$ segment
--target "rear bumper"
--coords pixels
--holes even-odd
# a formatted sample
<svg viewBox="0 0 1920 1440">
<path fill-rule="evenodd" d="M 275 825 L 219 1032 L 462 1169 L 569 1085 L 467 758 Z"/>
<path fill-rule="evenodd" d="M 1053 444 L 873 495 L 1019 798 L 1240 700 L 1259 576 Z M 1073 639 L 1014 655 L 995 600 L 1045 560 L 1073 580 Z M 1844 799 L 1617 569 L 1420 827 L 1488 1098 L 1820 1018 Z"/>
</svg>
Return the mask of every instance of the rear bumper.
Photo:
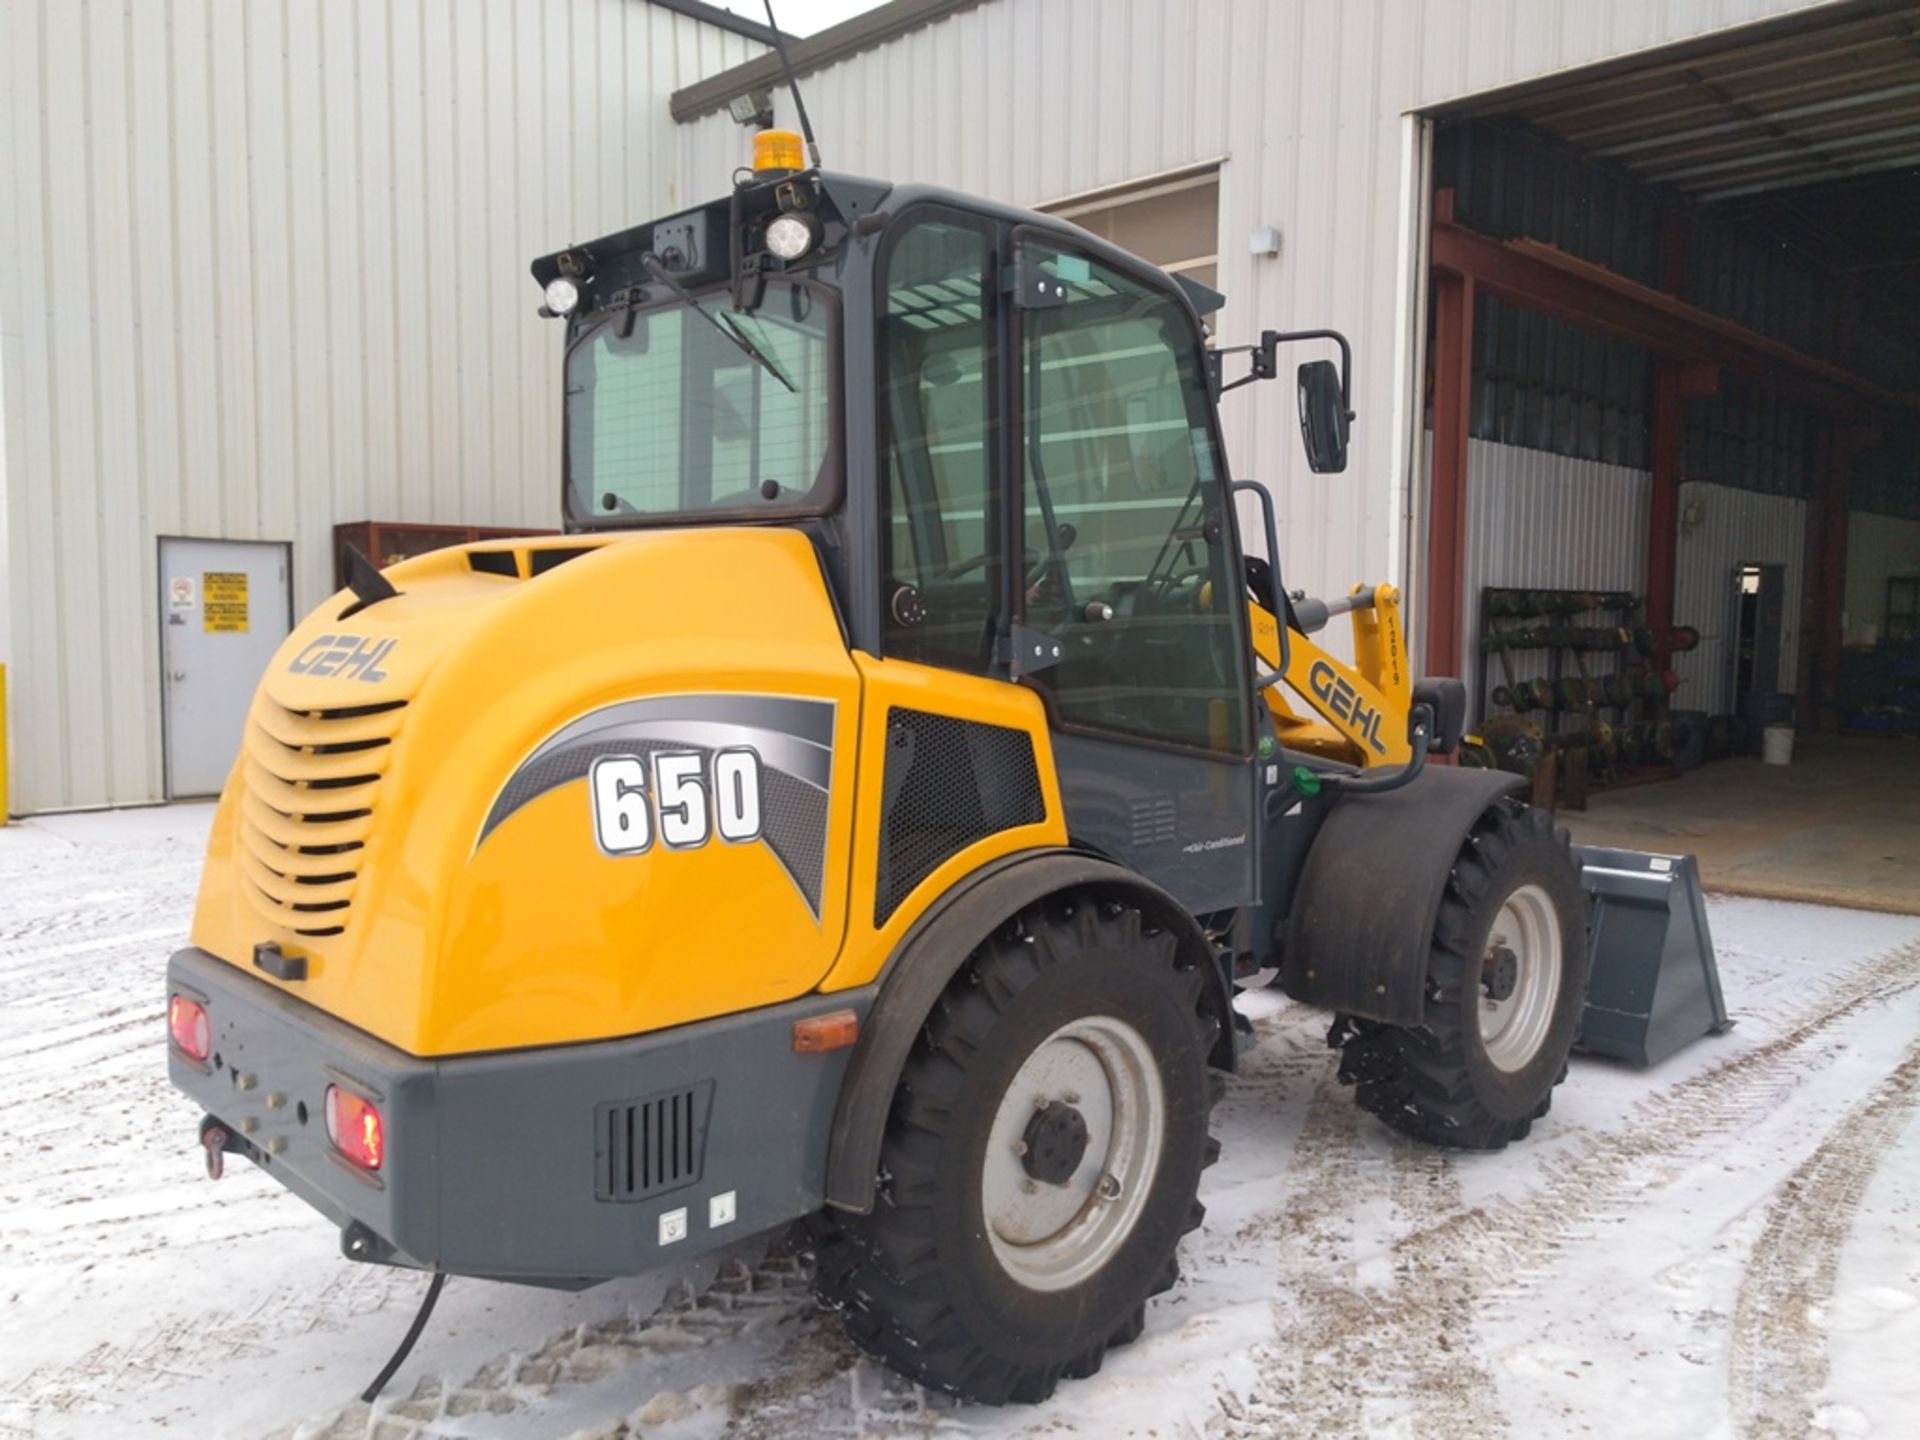
<svg viewBox="0 0 1920 1440">
<path fill-rule="evenodd" d="M 195 948 L 171 957 L 168 992 L 192 995 L 208 1008 L 215 1064 L 199 1067 L 169 1046 L 169 1073 L 175 1084 L 249 1147 L 263 1168 L 339 1226 L 349 1257 L 533 1283 L 576 1284 L 648 1270 L 807 1214 L 822 1205 L 830 1130 L 850 1051 L 794 1053 L 793 1022 L 848 1007 L 865 1017 L 872 990 L 826 995 L 629 1039 L 435 1060 L 412 1057 Z M 374 1101 L 382 1111 L 386 1156 L 377 1175 L 355 1168 L 331 1147 L 325 1131 L 324 1093 L 339 1084 Z"/>
</svg>

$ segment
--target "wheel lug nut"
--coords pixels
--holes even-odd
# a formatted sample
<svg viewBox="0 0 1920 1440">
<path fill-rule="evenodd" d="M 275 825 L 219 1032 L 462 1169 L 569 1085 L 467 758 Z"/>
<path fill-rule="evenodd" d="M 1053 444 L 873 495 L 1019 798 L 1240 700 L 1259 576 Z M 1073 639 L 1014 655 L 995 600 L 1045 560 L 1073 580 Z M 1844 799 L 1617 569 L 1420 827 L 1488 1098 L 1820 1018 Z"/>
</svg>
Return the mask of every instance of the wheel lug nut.
<svg viewBox="0 0 1920 1440">
<path fill-rule="evenodd" d="M 1102 1202 L 1110 1202 L 1118 1199 L 1121 1194 L 1121 1184 L 1111 1172 L 1102 1175 L 1095 1188 L 1096 1195 Z"/>
<path fill-rule="evenodd" d="M 1027 1143 L 1024 1139 L 1016 1139 L 1013 1143 L 1013 1151 L 1016 1156 L 1023 1157 L 1029 1152 L 1029 1147 Z"/>
</svg>

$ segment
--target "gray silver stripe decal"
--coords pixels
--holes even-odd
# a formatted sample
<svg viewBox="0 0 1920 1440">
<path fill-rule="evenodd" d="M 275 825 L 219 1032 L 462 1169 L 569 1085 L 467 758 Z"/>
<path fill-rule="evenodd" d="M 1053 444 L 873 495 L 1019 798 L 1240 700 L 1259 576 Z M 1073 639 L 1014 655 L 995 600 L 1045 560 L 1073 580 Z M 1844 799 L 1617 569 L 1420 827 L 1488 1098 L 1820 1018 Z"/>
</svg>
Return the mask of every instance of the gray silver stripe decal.
<svg viewBox="0 0 1920 1440">
<path fill-rule="evenodd" d="M 656 750 L 698 751 L 704 757 L 719 749 L 749 747 L 760 757 L 763 788 L 763 840 L 791 877 L 817 919 L 820 914 L 836 706 L 835 702 L 770 696 L 715 694 L 650 697 L 608 705 L 568 723 L 539 744 L 512 773 L 492 804 L 475 843 L 476 851 L 497 827 L 541 794 L 586 776 L 595 758 L 616 754 L 649 757 Z"/>
</svg>

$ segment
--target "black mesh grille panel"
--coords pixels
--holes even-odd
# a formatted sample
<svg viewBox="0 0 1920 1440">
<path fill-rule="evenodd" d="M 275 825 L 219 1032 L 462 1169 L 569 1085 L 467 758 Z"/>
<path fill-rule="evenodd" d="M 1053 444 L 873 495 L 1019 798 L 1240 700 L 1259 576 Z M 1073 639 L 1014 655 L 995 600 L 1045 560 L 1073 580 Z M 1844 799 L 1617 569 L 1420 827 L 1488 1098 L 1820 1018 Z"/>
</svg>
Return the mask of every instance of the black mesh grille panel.
<svg viewBox="0 0 1920 1440">
<path fill-rule="evenodd" d="M 896 707 L 888 715 L 887 757 L 884 771 L 882 829 L 874 924 L 883 925 L 906 896 L 945 860 L 976 841 L 1003 830 L 1045 820 L 1045 803 L 1031 739 L 1027 732 Z"/>
<path fill-rule="evenodd" d="M 711 1081 L 641 1100 L 599 1105 L 596 1109 L 597 1198 L 604 1201 L 634 1201 L 697 1183 L 703 1167 L 705 1140 L 713 1088 Z"/>
</svg>

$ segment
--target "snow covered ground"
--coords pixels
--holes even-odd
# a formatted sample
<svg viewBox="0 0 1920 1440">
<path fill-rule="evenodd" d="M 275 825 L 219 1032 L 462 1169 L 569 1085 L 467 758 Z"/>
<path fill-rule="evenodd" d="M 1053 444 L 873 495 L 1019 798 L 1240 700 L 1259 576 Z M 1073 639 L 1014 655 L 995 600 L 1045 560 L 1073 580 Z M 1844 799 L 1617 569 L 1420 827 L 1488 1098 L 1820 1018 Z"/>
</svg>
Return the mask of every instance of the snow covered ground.
<svg viewBox="0 0 1920 1440">
<path fill-rule="evenodd" d="M 0 832 L 0 1436 L 73 1437 L 577 1437 L 678 1440 L 724 1435 L 1601 1436 L 1920 1436 L 1920 920 L 1746 900 L 1714 901 L 1710 911 L 1735 1028 L 1648 1074 L 1581 1059 L 1529 1143 L 1497 1156 L 1441 1154 L 1403 1143 L 1358 1112 L 1335 1081 L 1322 1018 L 1261 991 L 1243 999 L 1261 1038 L 1218 1113 L 1225 1156 L 1206 1176 L 1207 1225 L 1187 1243 L 1183 1282 L 1151 1308 L 1146 1336 L 1041 1408 L 991 1412 L 926 1397 L 858 1358 L 808 1300 L 799 1264 L 754 1245 L 709 1264 L 563 1296 L 454 1279 L 417 1352 L 374 1408 L 352 1401 L 405 1329 L 423 1279 L 346 1263 L 327 1224 L 246 1164 L 209 1184 L 193 1143 L 196 1114 L 165 1082 L 161 989 L 164 958 L 186 932 L 209 807 L 42 819 Z"/>
</svg>

